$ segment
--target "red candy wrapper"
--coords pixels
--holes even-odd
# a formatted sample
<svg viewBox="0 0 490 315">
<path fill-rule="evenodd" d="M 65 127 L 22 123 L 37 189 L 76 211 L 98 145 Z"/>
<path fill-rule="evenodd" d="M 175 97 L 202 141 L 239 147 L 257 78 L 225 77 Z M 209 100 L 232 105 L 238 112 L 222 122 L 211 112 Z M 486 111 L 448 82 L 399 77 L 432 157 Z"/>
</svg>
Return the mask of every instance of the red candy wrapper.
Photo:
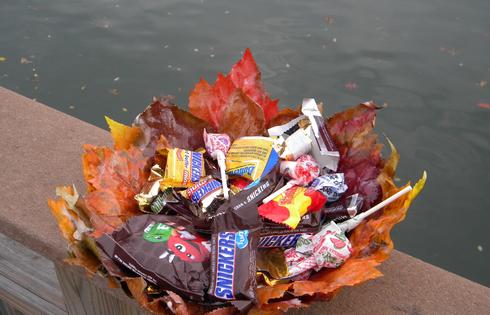
<svg viewBox="0 0 490 315">
<path fill-rule="evenodd" d="M 284 253 L 286 258 L 286 262 L 288 266 L 288 276 L 293 277 L 312 269 L 318 271 L 323 268 L 337 268 L 349 258 L 352 252 L 352 245 L 341 229 L 334 222 L 330 222 L 322 228 L 320 232 L 312 236 L 306 234 L 298 240 L 295 248 L 287 249 Z"/>
<path fill-rule="evenodd" d="M 272 194 L 263 200 L 264 204 L 272 200 L 289 189 L 296 185 L 306 186 L 319 176 L 320 172 L 320 168 L 316 161 L 309 155 L 303 155 L 295 161 L 282 161 L 280 164 L 280 172 L 290 178 L 293 179 L 287 183 L 280 189 L 276 191 Z"/>
<path fill-rule="evenodd" d="M 258 211 L 261 216 L 274 222 L 286 225 L 292 229 L 296 228 L 301 219 L 302 216 L 309 212 L 317 211 L 321 209 L 327 200 L 327 198 L 321 193 L 312 189 L 299 186 L 293 186 L 270 201 L 259 206 Z"/>
<path fill-rule="evenodd" d="M 231 180 L 230 181 L 230 190 L 235 194 L 241 191 L 247 187 L 252 183 L 252 181 L 244 178 L 242 177 L 238 177 Z"/>
<path fill-rule="evenodd" d="M 303 155 L 295 161 L 285 161 L 281 162 L 280 167 L 281 173 L 292 178 L 295 184 L 305 186 L 307 185 L 320 175 L 320 169 L 317 163 L 311 155 Z"/>
<path fill-rule="evenodd" d="M 225 199 L 228 199 L 229 195 L 229 190 L 227 184 L 225 158 L 228 151 L 231 145 L 231 140 L 229 136 L 225 134 L 207 133 L 204 128 L 203 134 L 205 146 L 208 153 L 212 158 L 217 160 L 220 169 L 222 185 L 223 185 L 223 194 Z"/>
</svg>

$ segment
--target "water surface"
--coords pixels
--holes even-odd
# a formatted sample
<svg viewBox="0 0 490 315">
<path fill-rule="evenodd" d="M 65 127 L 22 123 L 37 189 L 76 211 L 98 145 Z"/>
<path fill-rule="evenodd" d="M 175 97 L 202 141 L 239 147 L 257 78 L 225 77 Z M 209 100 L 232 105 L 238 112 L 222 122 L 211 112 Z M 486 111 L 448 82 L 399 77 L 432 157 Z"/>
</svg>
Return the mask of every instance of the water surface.
<svg viewBox="0 0 490 315">
<path fill-rule="evenodd" d="M 174 94 L 178 104 L 186 108 L 189 91 L 201 76 L 213 81 L 218 71 L 227 71 L 246 47 L 250 47 L 262 70 L 265 84 L 272 96 L 280 99 L 281 106 L 297 106 L 303 97 L 312 96 L 326 103 L 329 114 L 370 99 L 389 106 L 378 114 L 377 130 L 390 136 L 402 155 L 398 176 L 401 182 L 416 180 L 425 169 L 430 175 L 425 189 L 402 224 L 396 227 L 393 234 L 397 249 L 486 285 L 490 285 L 490 198 L 489 194 L 490 110 L 484 105 L 490 102 L 490 2 L 486 0 L 458 1 L 449 0 L 297 1 L 252 1 L 72 0 L 33 1 L 21 0 L 2 0 L 0 4 L 0 56 L 7 59 L 0 62 L 0 84 L 13 90 L 94 124 L 105 128 L 103 116 L 108 115 L 119 121 L 128 122 L 147 105 L 153 95 Z"/>
</svg>

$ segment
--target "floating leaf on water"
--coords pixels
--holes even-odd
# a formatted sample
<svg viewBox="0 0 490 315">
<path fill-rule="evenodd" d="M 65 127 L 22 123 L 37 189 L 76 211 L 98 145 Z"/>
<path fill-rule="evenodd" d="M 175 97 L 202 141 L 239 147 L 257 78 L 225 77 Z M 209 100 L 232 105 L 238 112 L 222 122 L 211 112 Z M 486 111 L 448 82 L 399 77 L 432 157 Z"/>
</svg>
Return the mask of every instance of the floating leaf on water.
<svg viewBox="0 0 490 315">
<path fill-rule="evenodd" d="M 20 59 L 20 63 L 23 64 L 31 64 L 32 62 L 32 61 L 24 57 L 21 57 Z"/>
<path fill-rule="evenodd" d="M 351 91 L 358 89 L 359 85 L 355 82 L 348 82 L 343 86 L 347 89 Z"/>
<path fill-rule="evenodd" d="M 481 108 L 486 109 L 490 109 L 490 103 L 478 103 L 478 106 Z"/>
<path fill-rule="evenodd" d="M 334 17 L 330 16 L 326 16 L 325 15 L 324 20 L 327 25 L 330 25 L 334 23 Z"/>
<path fill-rule="evenodd" d="M 488 84 L 488 81 L 484 80 L 482 80 L 476 84 L 478 85 L 478 86 L 483 88 L 484 87 Z"/>
</svg>

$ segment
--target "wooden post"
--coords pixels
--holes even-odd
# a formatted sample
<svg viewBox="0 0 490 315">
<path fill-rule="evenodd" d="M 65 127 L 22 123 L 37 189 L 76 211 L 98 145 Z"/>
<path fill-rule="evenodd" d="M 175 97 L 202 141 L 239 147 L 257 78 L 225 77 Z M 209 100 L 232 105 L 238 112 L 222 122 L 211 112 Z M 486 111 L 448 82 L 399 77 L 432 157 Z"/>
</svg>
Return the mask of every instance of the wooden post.
<svg viewBox="0 0 490 315">
<path fill-rule="evenodd" d="M 125 295 L 121 289 L 113 289 L 107 287 L 107 280 L 98 275 L 95 276 L 90 280 L 81 268 L 61 263 L 55 263 L 55 268 L 58 279 L 65 301 L 68 314 L 73 315 L 90 315 L 94 314 L 115 315 L 149 315 L 149 313 L 143 310 L 136 302 Z"/>
</svg>

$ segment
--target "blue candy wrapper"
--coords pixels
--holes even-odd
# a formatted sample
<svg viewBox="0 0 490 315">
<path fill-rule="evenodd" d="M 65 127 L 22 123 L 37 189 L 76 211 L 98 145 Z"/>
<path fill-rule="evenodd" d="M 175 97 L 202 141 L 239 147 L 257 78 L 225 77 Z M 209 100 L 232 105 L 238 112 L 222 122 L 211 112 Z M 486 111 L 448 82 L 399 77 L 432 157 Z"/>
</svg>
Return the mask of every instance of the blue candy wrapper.
<svg viewBox="0 0 490 315">
<path fill-rule="evenodd" d="M 338 200 L 345 191 L 347 191 L 348 187 L 345 183 L 344 178 L 344 173 L 331 173 L 333 174 L 328 174 L 320 176 L 313 180 L 311 187 L 312 188 L 321 192 L 327 197 L 327 202 L 333 202 Z"/>
</svg>

